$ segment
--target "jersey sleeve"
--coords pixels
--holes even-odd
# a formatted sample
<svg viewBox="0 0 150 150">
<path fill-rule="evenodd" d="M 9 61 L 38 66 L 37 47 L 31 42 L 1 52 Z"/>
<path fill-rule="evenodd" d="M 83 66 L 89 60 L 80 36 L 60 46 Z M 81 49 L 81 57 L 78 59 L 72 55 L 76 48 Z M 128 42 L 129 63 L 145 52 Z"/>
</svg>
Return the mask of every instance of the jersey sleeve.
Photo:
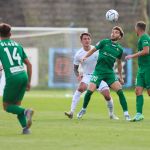
<svg viewBox="0 0 150 150">
<path fill-rule="evenodd" d="M 150 44 L 147 38 L 143 38 L 141 41 L 142 45 L 142 49 L 143 48 L 147 46 L 150 46 Z"/>
<path fill-rule="evenodd" d="M 80 63 L 79 57 L 78 56 L 78 52 L 74 57 L 74 62 L 73 60 L 74 65 L 79 65 Z"/>
<path fill-rule="evenodd" d="M 102 40 L 98 42 L 95 46 L 95 47 L 97 50 L 102 49 L 105 43 L 105 40 Z"/>
</svg>

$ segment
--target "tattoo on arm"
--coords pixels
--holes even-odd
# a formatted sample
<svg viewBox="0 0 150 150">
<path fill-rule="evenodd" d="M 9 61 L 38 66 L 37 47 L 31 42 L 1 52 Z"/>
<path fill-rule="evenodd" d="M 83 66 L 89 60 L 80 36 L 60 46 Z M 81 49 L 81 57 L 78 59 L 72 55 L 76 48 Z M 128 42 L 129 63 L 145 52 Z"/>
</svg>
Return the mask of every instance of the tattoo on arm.
<svg viewBox="0 0 150 150">
<path fill-rule="evenodd" d="M 79 70 L 78 72 L 79 65 L 74 65 L 74 72 L 76 76 L 79 76 Z"/>
</svg>

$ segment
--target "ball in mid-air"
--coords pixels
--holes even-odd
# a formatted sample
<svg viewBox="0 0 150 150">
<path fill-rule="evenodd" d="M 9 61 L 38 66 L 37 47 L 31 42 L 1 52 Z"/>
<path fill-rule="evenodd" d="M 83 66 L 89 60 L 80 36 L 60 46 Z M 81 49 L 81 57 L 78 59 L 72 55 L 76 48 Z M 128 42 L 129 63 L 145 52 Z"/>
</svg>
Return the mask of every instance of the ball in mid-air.
<svg viewBox="0 0 150 150">
<path fill-rule="evenodd" d="M 106 20 L 110 21 L 114 21 L 114 22 L 118 20 L 119 16 L 119 14 L 116 10 L 112 9 L 110 11 L 109 9 L 106 13 Z"/>
</svg>

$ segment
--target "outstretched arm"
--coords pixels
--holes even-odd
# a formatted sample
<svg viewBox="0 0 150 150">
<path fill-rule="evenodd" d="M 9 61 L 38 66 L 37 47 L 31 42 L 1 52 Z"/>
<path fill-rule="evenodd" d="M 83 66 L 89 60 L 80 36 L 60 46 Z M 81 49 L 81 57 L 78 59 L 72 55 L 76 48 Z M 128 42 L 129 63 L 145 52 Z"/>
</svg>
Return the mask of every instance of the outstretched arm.
<svg viewBox="0 0 150 150">
<path fill-rule="evenodd" d="M 145 46 L 142 51 L 136 53 L 131 55 L 128 55 L 124 58 L 127 60 L 132 58 L 136 58 L 140 56 L 144 56 L 148 54 L 149 54 L 149 46 Z"/>
<path fill-rule="evenodd" d="M 82 58 L 81 62 L 85 61 L 88 57 L 92 55 L 92 54 L 98 49 L 94 48 L 90 50 L 89 50 L 86 55 Z"/>
</svg>

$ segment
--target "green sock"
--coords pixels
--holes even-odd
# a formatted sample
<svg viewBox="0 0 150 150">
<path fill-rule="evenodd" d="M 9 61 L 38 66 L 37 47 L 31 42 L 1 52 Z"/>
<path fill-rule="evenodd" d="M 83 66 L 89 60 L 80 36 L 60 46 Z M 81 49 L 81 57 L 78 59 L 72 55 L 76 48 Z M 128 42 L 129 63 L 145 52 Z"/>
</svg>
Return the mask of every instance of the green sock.
<svg viewBox="0 0 150 150">
<path fill-rule="evenodd" d="M 27 126 L 26 116 L 23 114 L 25 113 L 17 115 L 17 117 L 20 123 L 23 128 Z"/>
<path fill-rule="evenodd" d="M 136 109 L 137 113 L 141 113 L 142 115 L 142 111 L 144 102 L 143 95 L 140 95 L 136 97 Z"/>
<path fill-rule="evenodd" d="M 8 107 L 7 105 L 6 111 L 9 113 L 16 114 L 18 119 L 20 123 L 23 128 L 26 127 L 27 124 L 25 115 L 24 114 L 25 109 L 19 106 L 15 105 L 9 105 Z"/>
<path fill-rule="evenodd" d="M 24 113 L 25 109 L 17 105 L 8 105 L 6 109 L 7 112 L 10 113 L 17 114 L 18 115 Z"/>
<path fill-rule="evenodd" d="M 89 90 L 88 89 L 84 97 L 83 109 L 84 108 L 85 110 L 90 100 L 91 96 L 93 92 Z"/>
<path fill-rule="evenodd" d="M 122 90 L 120 89 L 121 90 L 117 91 L 117 95 L 118 93 L 120 103 L 124 112 L 127 111 L 128 111 L 128 109 L 126 99 L 124 95 Z"/>
</svg>

